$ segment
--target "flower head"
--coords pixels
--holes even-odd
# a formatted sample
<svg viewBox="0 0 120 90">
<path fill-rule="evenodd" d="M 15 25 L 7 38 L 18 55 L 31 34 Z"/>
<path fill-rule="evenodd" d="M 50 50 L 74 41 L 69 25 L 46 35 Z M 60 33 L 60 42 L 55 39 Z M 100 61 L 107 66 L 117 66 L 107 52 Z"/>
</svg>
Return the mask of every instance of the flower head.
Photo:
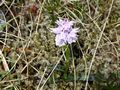
<svg viewBox="0 0 120 90">
<path fill-rule="evenodd" d="M 78 28 L 74 28 L 72 27 L 74 22 L 72 21 L 67 20 L 69 19 L 63 18 L 65 19 L 60 19 L 56 21 L 57 27 L 55 28 L 51 28 L 53 33 L 57 34 L 56 35 L 55 42 L 56 40 L 56 45 L 58 46 L 62 46 L 66 44 L 70 44 L 74 42 L 76 42 L 77 38 L 77 34 L 76 33 L 78 32 Z"/>
</svg>

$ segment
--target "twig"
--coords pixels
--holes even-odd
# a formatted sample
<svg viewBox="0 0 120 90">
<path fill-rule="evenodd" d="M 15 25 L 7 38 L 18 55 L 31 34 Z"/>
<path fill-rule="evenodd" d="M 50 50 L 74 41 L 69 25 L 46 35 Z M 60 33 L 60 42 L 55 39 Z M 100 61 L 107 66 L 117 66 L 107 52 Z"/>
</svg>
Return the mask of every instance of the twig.
<svg viewBox="0 0 120 90">
<path fill-rule="evenodd" d="M 5 58 L 4 55 L 3 56 L 1 49 L 0 51 L 0 55 L 3 65 L 3 66 L 5 70 L 5 71 L 9 71 L 9 68 Z"/>
</svg>

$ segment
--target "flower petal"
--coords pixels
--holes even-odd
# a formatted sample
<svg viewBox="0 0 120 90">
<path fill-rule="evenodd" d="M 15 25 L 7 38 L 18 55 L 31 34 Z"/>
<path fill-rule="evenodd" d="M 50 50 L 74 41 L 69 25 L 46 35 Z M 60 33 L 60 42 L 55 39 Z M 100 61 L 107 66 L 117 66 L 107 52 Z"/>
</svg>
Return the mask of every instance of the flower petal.
<svg viewBox="0 0 120 90">
<path fill-rule="evenodd" d="M 56 40 L 56 44 L 57 46 L 61 46 L 65 45 L 65 43 L 64 39 L 61 38 L 61 35 L 57 34 L 59 35 L 56 35 L 55 42 Z"/>
<path fill-rule="evenodd" d="M 56 34 L 60 34 L 62 30 L 61 27 L 56 27 L 58 28 L 49 28 L 53 31 L 50 31 Z"/>
</svg>

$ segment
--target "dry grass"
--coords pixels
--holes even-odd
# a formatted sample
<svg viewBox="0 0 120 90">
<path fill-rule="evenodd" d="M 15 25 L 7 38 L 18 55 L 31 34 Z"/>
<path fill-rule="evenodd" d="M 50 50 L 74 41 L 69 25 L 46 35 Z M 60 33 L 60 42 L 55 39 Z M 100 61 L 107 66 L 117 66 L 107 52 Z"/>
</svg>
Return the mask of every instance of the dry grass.
<svg viewBox="0 0 120 90">
<path fill-rule="evenodd" d="M 120 12 L 119 14 L 120 6 L 120 1 L 118 0 L 70 0 L 36 0 L 8 0 L 6 1 L 2 0 L 0 3 L 0 19 L 6 21 L 5 25 L 0 24 L 0 48 L 2 52 L 2 56 L 4 57 L 4 61 L 6 61 L 10 70 L 5 70 L 4 65 L 2 62 L 3 59 L 1 59 L 0 64 L 1 64 L 0 69 L 0 90 L 83 90 L 83 89 L 87 90 L 92 89 L 99 90 L 119 90 L 120 84 L 120 78 L 119 74 L 120 66 L 120 22 Z M 81 28 L 80 30 L 77 42 L 71 45 L 73 54 L 73 56 L 70 62 L 70 65 L 68 73 L 68 78 L 66 79 L 62 78 L 65 71 L 65 66 L 64 68 L 65 63 L 64 54 L 66 50 L 64 50 L 60 47 L 55 46 L 54 38 L 55 38 L 54 34 L 50 32 L 50 28 L 55 27 L 55 22 L 59 17 L 65 17 L 70 19 L 76 21 L 75 27 Z"/>
</svg>

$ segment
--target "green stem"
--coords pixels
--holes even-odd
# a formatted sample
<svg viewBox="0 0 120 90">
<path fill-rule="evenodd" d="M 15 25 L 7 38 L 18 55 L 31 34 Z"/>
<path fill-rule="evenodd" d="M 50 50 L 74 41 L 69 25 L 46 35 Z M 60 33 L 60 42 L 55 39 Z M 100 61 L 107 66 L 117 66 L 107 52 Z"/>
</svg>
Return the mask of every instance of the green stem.
<svg viewBox="0 0 120 90">
<path fill-rule="evenodd" d="M 67 74 L 69 69 L 70 63 L 70 49 L 68 45 L 66 45 L 63 47 L 65 51 L 66 48 L 65 57 L 65 66 L 64 79 L 67 79 L 68 74 L 67 76 Z"/>
</svg>

